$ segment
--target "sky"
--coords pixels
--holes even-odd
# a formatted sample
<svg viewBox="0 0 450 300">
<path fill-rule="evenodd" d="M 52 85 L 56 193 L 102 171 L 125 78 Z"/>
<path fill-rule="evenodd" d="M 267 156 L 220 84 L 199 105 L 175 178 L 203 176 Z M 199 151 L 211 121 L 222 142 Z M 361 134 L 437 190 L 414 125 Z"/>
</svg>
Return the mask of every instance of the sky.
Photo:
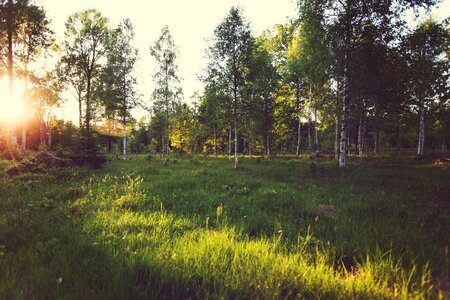
<svg viewBox="0 0 450 300">
<path fill-rule="evenodd" d="M 129 0 L 125 1 L 111 0 L 35 0 L 38 4 L 43 6 L 50 20 L 58 42 L 62 43 L 65 27 L 65 23 L 69 15 L 75 12 L 90 8 L 97 8 L 110 22 L 110 26 L 115 27 L 122 19 L 129 18 L 134 27 L 135 33 L 135 41 L 134 45 L 139 51 L 139 58 L 136 68 L 136 73 L 138 80 L 138 92 L 142 95 L 141 99 L 146 105 L 150 105 L 151 94 L 154 88 L 152 76 L 155 70 L 155 64 L 151 57 L 149 48 L 160 35 L 162 26 L 168 25 L 179 51 L 177 62 L 185 101 L 189 101 L 190 96 L 197 90 L 201 92 L 203 86 L 198 77 L 207 63 L 205 56 L 205 50 L 209 45 L 208 40 L 212 38 L 214 29 L 225 17 L 232 6 L 240 6 L 243 10 L 243 15 L 250 24 L 254 34 L 257 35 L 279 23 L 283 23 L 289 18 L 297 16 L 296 0 L 166 0 L 162 1 L 148 0 Z M 64 93 L 65 102 L 58 111 L 58 117 L 71 120 L 77 123 L 78 114 L 76 101 L 70 93 Z M 450 16 L 450 0 L 445 0 L 433 12 L 433 16 L 439 20 Z M 143 110 L 136 110 L 133 115 L 138 118 L 144 115 Z M 407 17 L 413 22 L 412 14 Z"/>
</svg>

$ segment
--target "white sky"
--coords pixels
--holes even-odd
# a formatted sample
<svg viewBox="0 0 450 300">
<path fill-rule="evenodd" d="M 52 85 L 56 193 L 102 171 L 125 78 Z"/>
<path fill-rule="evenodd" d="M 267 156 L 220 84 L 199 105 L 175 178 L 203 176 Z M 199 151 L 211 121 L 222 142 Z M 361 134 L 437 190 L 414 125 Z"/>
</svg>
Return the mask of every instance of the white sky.
<svg viewBox="0 0 450 300">
<path fill-rule="evenodd" d="M 110 20 L 110 25 L 114 27 L 125 18 L 130 18 L 135 30 L 135 45 L 139 50 L 139 58 L 136 69 L 138 80 L 138 90 L 142 95 L 141 100 L 148 105 L 154 86 L 152 79 L 155 67 L 150 54 L 149 48 L 159 36 L 163 25 L 168 25 L 172 33 L 175 42 L 179 49 L 178 64 L 185 101 L 189 101 L 190 96 L 197 90 L 202 91 L 202 83 L 196 79 L 206 65 L 205 50 L 208 45 L 207 39 L 212 37 L 214 29 L 224 18 L 232 6 L 242 7 L 245 19 L 250 22 L 252 30 L 256 35 L 278 23 L 284 23 L 286 19 L 297 16 L 296 0 L 150 0 L 129 0 L 125 1 L 113 0 L 35 0 L 38 4 L 43 6 L 48 16 L 52 22 L 51 27 L 55 31 L 58 42 L 62 41 L 66 20 L 72 13 L 89 8 L 96 8 L 106 17 Z M 77 103 L 71 95 L 65 93 L 66 102 L 59 111 L 58 116 L 73 121 L 77 125 Z M 433 16 L 439 20 L 450 17 L 450 0 L 444 0 L 439 7 L 433 10 Z M 143 115 L 143 111 L 135 111 L 135 117 L 139 118 Z M 412 14 L 407 18 L 412 20 Z"/>
</svg>

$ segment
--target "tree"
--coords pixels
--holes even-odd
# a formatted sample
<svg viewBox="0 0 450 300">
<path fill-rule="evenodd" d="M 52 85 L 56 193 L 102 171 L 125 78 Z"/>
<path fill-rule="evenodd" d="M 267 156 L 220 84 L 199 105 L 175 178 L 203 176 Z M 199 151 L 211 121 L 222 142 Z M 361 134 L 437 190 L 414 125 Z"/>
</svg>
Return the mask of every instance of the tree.
<svg viewBox="0 0 450 300">
<path fill-rule="evenodd" d="M 381 1 L 377 0 L 350 0 L 336 1 L 329 0 L 321 2 L 324 23 L 329 27 L 328 32 L 336 36 L 341 42 L 335 43 L 339 48 L 334 52 L 340 55 L 333 60 L 340 65 L 336 70 L 341 70 L 342 86 L 342 111 L 339 167 L 346 167 L 348 120 L 350 100 L 352 93 L 351 73 L 355 66 L 351 64 L 352 52 L 357 39 L 363 29 L 365 24 L 370 23 L 378 27 L 380 32 L 387 32 L 391 33 L 402 28 L 402 25 L 400 16 L 401 12 L 410 7 L 427 7 L 436 3 L 436 0 L 399 0 L 393 1 L 385 0 Z M 300 0 L 298 4 L 302 4 L 303 0 Z"/>
<path fill-rule="evenodd" d="M 164 117 L 160 119 L 161 121 L 165 120 L 165 122 L 161 123 L 164 134 L 162 137 L 162 151 L 166 151 L 166 154 L 169 154 L 169 122 L 170 116 L 174 111 L 174 109 L 179 102 L 180 97 L 182 93 L 179 86 L 180 80 L 177 74 L 178 70 L 178 67 L 176 63 L 177 53 L 177 49 L 176 47 L 168 26 L 164 26 L 158 39 L 150 49 L 151 54 L 155 60 L 157 65 L 153 77 L 156 87 L 153 93 L 152 97 L 154 101 L 154 107 L 155 114 L 164 114 Z"/>
<path fill-rule="evenodd" d="M 18 27 L 20 23 L 23 19 L 22 15 L 25 9 L 28 5 L 29 0 L 20 0 L 16 1 L 12 0 L 4 0 L 0 2 L 1 7 L 0 13 L 2 34 L 0 35 L 6 34 L 7 52 L 7 70 L 9 85 L 9 97 L 11 102 L 14 97 L 14 46 L 17 40 L 17 35 Z M 14 124 L 12 127 L 11 142 L 13 146 L 17 146 L 17 137 L 16 128 Z"/>
<path fill-rule="evenodd" d="M 74 56 L 70 56 L 64 55 L 58 63 L 57 70 L 59 76 L 66 89 L 70 90 L 78 103 L 78 115 L 79 119 L 78 126 L 80 130 L 83 128 L 83 103 L 85 102 L 86 90 L 86 82 L 80 61 Z"/>
<path fill-rule="evenodd" d="M 189 148 L 190 124 L 192 116 L 188 106 L 184 103 L 179 105 L 175 109 L 175 113 L 171 117 L 171 123 L 172 125 L 170 129 L 170 135 L 169 135 L 171 146 L 179 151 L 180 155 L 187 152 Z"/>
<path fill-rule="evenodd" d="M 90 9 L 72 14 L 68 19 L 66 23 L 65 39 L 64 43 L 65 57 L 64 61 L 71 67 L 81 70 L 86 83 L 85 106 L 85 125 L 88 138 L 90 140 L 90 125 L 92 117 L 92 88 L 93 80 L 99 75 L 100 69 L 100 62 L 106 52 L 105 44 L 108 33 L 108 20 L 102 16 L 100 12 L 94 9 Z"/>
<path fill-rule="evenodd" d="M 55 72 L 48 72 L 42 77 L 30 76 L 30 80 L 32 84 L 32 87 L 30 91 L 30 99 L 32 99 L 32 105 L 39 121 L 39 128 L 40 144 L 50 149 L 52 146 L 52 136 L 50 123 L 53 113 L 52 109 L 61 103 L 61 99 L 60 95 L 63 88 L 62 84 Z"/>
<path fill-rule="evenodd" d="M 24 7 L 17 25 L 16 33 L 17 57 L 22 64 L 22 68 L 21 72 L 24 79 L 24 91 L 23 100 L 27 106 L 29 99 L 28 83 L 29 81 L 29 64 L 37 58 L 35 57 L 44 50 L 50 47 L 53 41 L 52 36 L 52 32 L 49 27 L 49 21 L 47 18 L 44 10 L 36 5 L 29 4 Z M 22 136 L 21 145 L 22 153 L 25 154 L 27 147 L 27 117 L 24 117 L 22 124 Z"/>
<path fill-rule="evenodd" d="M 257 43 L 253 49 L 249 64 L 248 85 L 247 89 L 248 93 L 244 105 L 246 115 L 247 124 L 256 124 L 256 132 L 250 132 L 249 141 L 249 152 L 251 151 L 251 147 L 255 140 L 255 135 L 259 135 L 264 149 L 265 155 L 270 156 L 271 142 L 276 93 L 279 78 L 273 63 L 273 57 L 264 46 L 264 41 L 259 38 Z"/>
<path fill-rule="evenodd" d="M 226 85 L 220 76 L 216 76 L 218 72 L 214 72 L 208 75 L 210 76 L 204 80 L 206 84 L 204 94 L 201 100 L 199 108 L 199 119 L 205 128 L 206 133 L 213 135 L 213 148 L 214 156 L 217 157 L 217 142 L 219 133 L 225 125 L 227 112 L 231 102 L 230 96 L 226 89 Z"/>
<path fill-rule="evenodd" d="M 246 84 L 246 72 L 251 52 L 254 42 L 251 33 L 249 25 L 242 16 L 241 10 L 233 6 L 225 18 L 216 28 L 214 32 L 214 39 L 212 47 L 209 50 L 212 61 L 211 63 L 228 81 L 228 85 L 231 92 L 232 102 L 232 121 L 234 129 L 234 142 L 235 146 L 234 161 L 234 168 L 238 169 L 238 120 L 240 112 L 242 100 L 242 94 L 244 93 Z"/>
<path fill-rule="evenodd" d="M 104 104 L 106 108 L 106 116 L 114 118 L 115 113 L 118 112 L 121 116 L 123 128 L 123 160 L 126 160 L 126 146 L 127 132 L 126 128 L 131 109 L 137 105 L 136 78 L 133 74 L 135 63 L 137 59 L 137 49 L 133 48 L 131 44 L 134 37 L 133 27 L 129 19 L 125 19 L 118 26 L 109 36 L 107 43 L 107 62 L 105 67 L 102 71 L 101 78 L 103 82 Z"/>
<path fill-rule="evenodd" d="M 419 116 L 419 129 L 417 155 L 423 156 L 425 140 L 425 116 L 428 109 L 433 101 L 448 97 L 449 60 L 444 54 L 448 49 L 448 44 L 450 40 L 450 35 L 443 25 L 435 22 L 430 19 L 418 26 L 414 32 L 409 35 L 405 43 L 408 66 L 409 81 L 407 85 L 409 94 L 412 100 L 413 105 L 418 108 Z"/>
</svg>

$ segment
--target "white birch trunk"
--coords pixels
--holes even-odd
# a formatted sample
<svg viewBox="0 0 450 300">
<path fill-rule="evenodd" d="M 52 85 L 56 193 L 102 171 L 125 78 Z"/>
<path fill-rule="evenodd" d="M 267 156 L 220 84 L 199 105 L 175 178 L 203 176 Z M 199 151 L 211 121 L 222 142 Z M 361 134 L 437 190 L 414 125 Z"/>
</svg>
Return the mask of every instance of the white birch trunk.
<svg viewBox="0 0 450 300">
<path fill-rule="evenodd" d="M 423 102 L 420 104 L 419 111 L 419 131 L 418 144 L 418 148 L 417 155 L 419 156 L 423 156 L 424 151 L 425 133 L 425 110 Z"/>
<path fill-rule="evenodd" d="M 361 156 L 363 155 L 363 120 L 362 113 L 360 113 L 359 118 L 358 135 L 358 146 L 357 144 L 358 151 L 358 155 Z"/>
<path fill-rule="evenodd" d="M 229 134 L 228 149 L 228 154 L 230 158 L 231 156 L 232 140 L 232 128 L 230 125 Z"/>
<path fill-rule="evenodd" d="M 218 158 L 217 157 L 217 142 L 216 129 L 214 129 L 214 141 L 213 145 L 214 149 L 214 157 Z"/>
<path fill-rule="evenodd" d="M 124 124 L 123 140 L 123 160 L 126 160 L 127 159 L 126 146 L 127 134 L 126 127 Z"/>
<path fill-rule="evenodd" d="M 314 150 L 317 152 L 319 149 L 318 135 L 317 124 L 317 108 L 315 104 L 314 113 L 314 135 L 315 139 L 314 144 Z"/>
<path fill-rule="evenodd" d="M 308 112 L 307 110 L 308 118 L 308 150 L 311 150 L 312 146 L 311 137 L 311 97 L 311 87 L 310 90 L 308 104 Z"/>
<path fill-rule="evenodd" d="M 237 121 L 235 118 L 234 123 L 234 146 L 235 150 L 234 157 L 234 169 L 237 169 L 238 167 L 239 162 L 238 159 L 238 138 L 237 125 Z"/>
<path fill-rule="evenodd" d="M 335 122 L 335 132 L 334 149 L 335 159 L 338 160 L 339 160 L 339 152 L 340 154 L 339 147 L 339 117 L 337 114 Z"/>
</svg>

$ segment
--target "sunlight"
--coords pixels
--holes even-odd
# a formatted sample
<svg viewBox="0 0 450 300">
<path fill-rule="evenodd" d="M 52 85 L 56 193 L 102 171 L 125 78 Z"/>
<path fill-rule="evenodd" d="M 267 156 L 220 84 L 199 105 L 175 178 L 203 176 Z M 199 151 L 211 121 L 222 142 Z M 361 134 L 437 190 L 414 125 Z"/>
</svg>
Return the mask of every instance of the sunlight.
<svg viewBox="0 0 450 300">
<path fill-rule="evenodd" d="M 23 92 L 23 84 L 20 82 L 15 82 L 14 87 L 13 97 L 9 97 L 8 80 L 6 76 L 0 79 L 0 85 L 1 89 L 0 94 L 0 123 L 9 123 L 13 125 L 21 121 L 21 120 L 25 115 L 26 108 L 23 104 L 22 96 Z"/>
<path fill-rule="evenodd" d="M 19 97 L 15 97 L 12 99 L 5 99 L 7 98 L 0 99 L 0 119 L 9 123 L 13 122 L 15 123 L 21 120 L 21 118 L 25 116 L 24 112 L 25 110 L 22 101 Z"/>
</svg>

